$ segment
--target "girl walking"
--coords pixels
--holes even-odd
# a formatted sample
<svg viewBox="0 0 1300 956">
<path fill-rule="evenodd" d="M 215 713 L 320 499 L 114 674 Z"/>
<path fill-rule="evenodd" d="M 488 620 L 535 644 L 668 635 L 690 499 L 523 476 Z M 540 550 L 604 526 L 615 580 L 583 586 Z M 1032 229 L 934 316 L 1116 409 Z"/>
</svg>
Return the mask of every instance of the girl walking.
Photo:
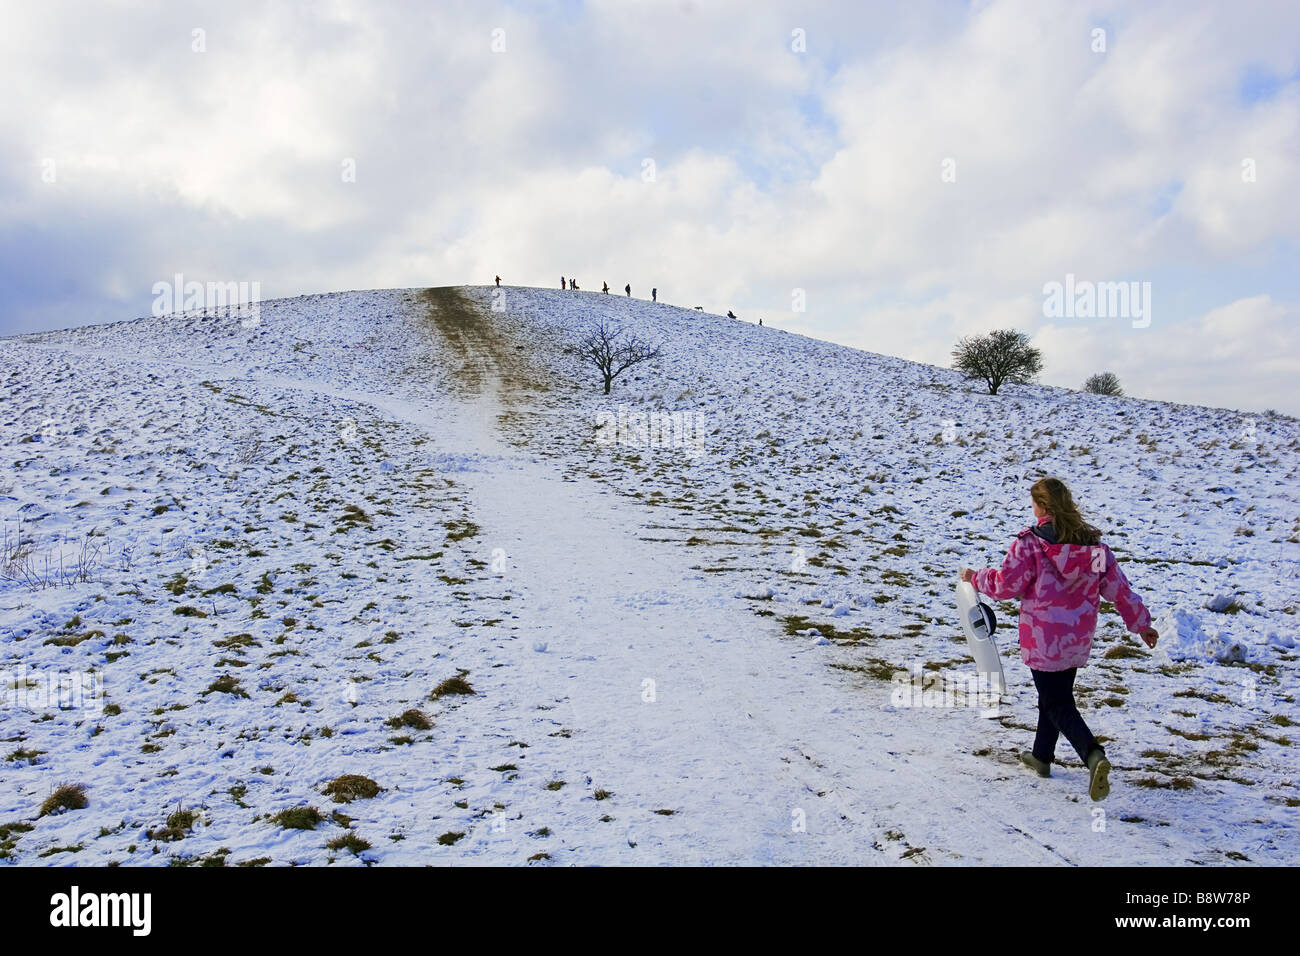
<svg viewBox="0 0 1300 956">
<path fill-rule="evenodd" d="M 1039 720 L 1032 750 L 1021 753 L 1022 762 L 1044 777 L 1049 777 L 1059 735 L 1064 735 L 1089 770 L 1089 794 L 1094 801 L 1108 796 L 1110 765 L 1103 750 L 1078 711 L 1072 691 L 1077 669 L 1088 662 L 1101 598 L 1114 603 L 1130 632 L 1140 635 L 1151 648 L 1159 638 L 1146 608 L 1133 591 L 1097 528 L 1085 523 L 1066 484 L 1050 476 L 1034 483 L 1029 491 L 1037 524 L 1019 533 L 1000 569 L 962 570 L 960 578 L 996 600 L 1020 598 L 1019 642 L 1024 663 L 1030 668 L 1038 693 Z"/>
</svg>

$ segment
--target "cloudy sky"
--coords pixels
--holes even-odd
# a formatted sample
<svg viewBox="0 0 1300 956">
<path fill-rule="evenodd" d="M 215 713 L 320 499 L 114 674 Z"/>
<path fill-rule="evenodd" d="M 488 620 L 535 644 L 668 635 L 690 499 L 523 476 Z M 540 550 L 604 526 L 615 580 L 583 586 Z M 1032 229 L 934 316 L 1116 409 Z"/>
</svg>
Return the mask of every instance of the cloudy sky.
<svg viewBox="0 0 1300 956">
<path fill-rule="evenodd" d="M 946 365 L 957 337 L 1009 326 L 1027 331 L 1045 355 L 1044 383 L 1077 387 L 1094 371 L 1115 370 L 1130 395 L 1248 410 L 1300 411 L 1300 5 L 1286 0 L 1228 0 L 765 3 L 760 0 L 609 0 L 540 3 L 446 2 L 4 2 L 0 54 L 0 335 L 148 315 L 160 280 L 259 281 L 263 299 L 327 290 L 503 282 L 557 287 L 562 273 L 588 289 L 632 283 L 634 294 L 723 312 L 878 352 Z M 1126 282 L 1151 290 L 1148 315 L 1045 316 L 1045 285 Z"/>
</svg>

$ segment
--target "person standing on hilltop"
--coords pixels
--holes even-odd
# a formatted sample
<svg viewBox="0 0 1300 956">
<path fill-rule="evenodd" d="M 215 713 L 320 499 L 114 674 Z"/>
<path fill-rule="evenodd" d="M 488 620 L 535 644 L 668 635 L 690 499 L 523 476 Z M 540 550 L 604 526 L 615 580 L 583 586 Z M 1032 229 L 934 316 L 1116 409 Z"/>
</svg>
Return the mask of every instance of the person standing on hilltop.
<svg viewBox="0 0 1300 956">
<path fill-rule="evenodd" d="M 657 302 L 657 288 L 652 288 L 652 302 Z"/>
<path fill-rule="evenodd" d="M 630 297 L 630 283 L 625 286 L 625 291 L 627 296 Z"/>
<path fill-rule="evenodd" d="M 602 291 L 604 294 L 608 294 L 609 290 L 608 282 L 603 282 L 603 287 Z"/>
<path fill-rule="evenodd" d="M 1059 736 L 1064 734 L 1089 771 L 1089 793 L 1094 802 L 1108 796 L 1110 764 L 1103 749 L 1078 711 L 1073 690 L 1077 669 L 1088 662 L 1101 598 L 1114 603 L 1129 631 L 1140 635 L 1149 647 L 1155 647 L 1159 634 L 1151 625 L 1150 613 L 1132 590 L 1109 547 L 1101 541 L 1100 531 L 1083 520 L 1065 483 L 1049 476 L 1034 483 L 1029 490 L 1037 524 L 1018 533 L 1000 569 L 961 570 L 960 578 L 994 599 L 1021 598 L 1019 641 L 1023 660 L 1030 670 L 1038 692 L 1038 725 L 1032 751 L 1021 752 L 1021 762 L 1043 777 L 1049 777 Z"/>
<path fill-rule="evenodd" d="M 566 289 L 566 279 L 563 275 L 561 278 L 561 289 L 564 290 Z"/>
<path fill-rule="evenodd" d="M 501 277 L 497 274 L 495 277 L 495 283 L 496 287 L 500 287 L 501 281 Z"/>
<path fill-rule="evenodd" d="M 571 290 L 578 291 L 579 287 L 576 281 L 573 277 L 569 279 L 570 285 Z"/>
</svg>

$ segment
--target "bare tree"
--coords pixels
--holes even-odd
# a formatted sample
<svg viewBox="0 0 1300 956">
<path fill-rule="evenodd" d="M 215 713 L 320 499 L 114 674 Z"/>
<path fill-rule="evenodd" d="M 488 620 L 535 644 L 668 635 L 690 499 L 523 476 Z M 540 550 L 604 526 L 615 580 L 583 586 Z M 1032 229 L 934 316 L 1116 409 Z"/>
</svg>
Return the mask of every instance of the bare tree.
<svg viewBox="0 0 1300 956">
<path fill-rule="evenodd" d="M 595 365 L 602 376 L 605 394 L 609 394 L 614 380 L 624 371 L 638 364 L 658 358 L 662 355 L 662 347 L 644 341 L 617 326 L 612 326 L 607 317 L 601 317 L 588 331 L 571 351 L 586 362 Z"/>
<path fill-rule="evenodd" d="M 1103 395 L 1120 397 L 1124 394 L 1117 376 L 1111 372 L 1105 372 L 1092 375 L 1085 381 L 1084 390 L 1090 393 Z"/>
<path fill-rule="evenodd" d="M 990 394 L 996 395 L 1001 385 L 1007 382 L 1022 384 L 1032 382 L 1042 368 L 1041 352 L 1029 345 L 1027 334 L 1014 330 L 995 330 L 983 336 L 962 337 L 952 352 L 955 369 L 965 374 L 967 378 L 983 379 L 988 386 Z"/>
</svg>

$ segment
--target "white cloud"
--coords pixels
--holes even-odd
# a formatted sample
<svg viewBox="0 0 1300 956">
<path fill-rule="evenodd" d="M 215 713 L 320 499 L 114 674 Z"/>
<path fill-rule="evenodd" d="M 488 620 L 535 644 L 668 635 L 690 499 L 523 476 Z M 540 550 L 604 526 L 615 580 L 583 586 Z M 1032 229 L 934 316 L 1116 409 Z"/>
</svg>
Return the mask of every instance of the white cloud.
<svg viewBox="0 0 1300 956">
<path fill-rule="evenodd" d="M 1238 300 L 1176 325 L 1152 324 L 1148 329 L 1134 329 L 1124 320 L 1093 321 L 1086 326 L 1061 324 L 1043 326 L 1033 341 L 1043 352 L 1047 367 L 1056 370 L 1045 382 L 1079 388 L 1088 375 L 1101 371 L 1115 371 L 1128 394 L 1140 397 L 1247 410 L 1293 408 L 1300 371 L 1300 308 L 1262 295 Z M 1071 369 L 1074 375 L 1062 374 L 1061 369 Z"/>
</svg>

